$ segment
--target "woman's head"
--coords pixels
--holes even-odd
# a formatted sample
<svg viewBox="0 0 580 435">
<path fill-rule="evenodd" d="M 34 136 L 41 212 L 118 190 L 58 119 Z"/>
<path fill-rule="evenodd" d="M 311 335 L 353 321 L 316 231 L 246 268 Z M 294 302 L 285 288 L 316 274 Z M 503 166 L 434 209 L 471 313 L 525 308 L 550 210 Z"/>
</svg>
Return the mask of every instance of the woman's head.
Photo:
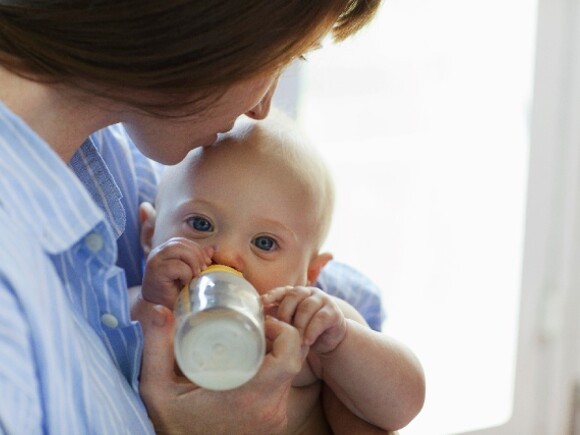
<svg viewBox="0 0 580 435">
<path fill-rule="evenodd" d="M 180 0 L 11 0 L 0 4 L 0 64 L 27 77 L 42 81 L 59 82 L 124 103 L 140 111 L 163 116 L 174 116 L 198 111 L 200 102 L 206 105 L 209 96 L 217 98 L 233 84 L 264 74 L 275 74 L 291 61 L 306 51 L 329 31 L 340 41 L 358 30 L 372 17 L 381 0 L 213 0 L 194 1 Z"/>
</svg>

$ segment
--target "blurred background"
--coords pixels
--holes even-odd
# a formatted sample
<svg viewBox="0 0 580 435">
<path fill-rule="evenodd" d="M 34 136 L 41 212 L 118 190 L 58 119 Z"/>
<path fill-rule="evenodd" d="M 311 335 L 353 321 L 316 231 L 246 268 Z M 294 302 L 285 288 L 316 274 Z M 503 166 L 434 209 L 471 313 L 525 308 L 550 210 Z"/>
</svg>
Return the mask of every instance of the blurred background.
<svg viewBox="0 0 580 435">
<path fill-rule="evenodd" d="M 580 15 L 578 1 L 550 0 L 387 0 L 375 21 L 355 38 L 335 46 L 330 42 L 287 71 L 276 97 L 277 104 L 295 116 L 327 160 L 336 181 L 338 198 L 333 227 L 325 248 L 338 259 L 359 269 L 381 287 L 388 318 L 382 330 L 408 344 L 423 362 L 427 380 L 427 398 L 423 411 L 400 435 L 479 433 L 500 434 L 536 433 L 541 434 L 575 433 L 575 387 L 578 341 L 575 260 L 580 258 L 574 245 L 579 230 L 575 212 L 577 127 L 576 86 Z"/>
</svg>

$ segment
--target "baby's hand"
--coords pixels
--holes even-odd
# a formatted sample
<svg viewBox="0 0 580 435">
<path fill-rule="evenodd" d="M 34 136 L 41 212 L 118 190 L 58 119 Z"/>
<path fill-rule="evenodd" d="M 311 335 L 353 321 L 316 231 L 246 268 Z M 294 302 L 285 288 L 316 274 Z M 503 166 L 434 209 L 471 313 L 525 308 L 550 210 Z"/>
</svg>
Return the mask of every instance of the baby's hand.
<svg viewBox="0 0 580 435">
<path fill-rule="evenodd" d="M 345 336 L 347 327 L 343 312 L 333 298 L 318 288 L 299 286 L 295 287 L 288 286 L 275 288 L 262 296 L 262 301 L 266 309 L 273 306 L 277 306 L 277 317 L 281 320 L 293 325 L 301 335 L 304 345 L 309 346 L 311 350 L 319 354 L 324 354 L 332 351 L 341 343 Z"/>
<path fill-rule="evenodd" d="M 194 241 L 180 237 L 174 237 L 154 248 L 147 258 L 142 287 L 143 298 L 150 302 L 163 305 L 172 309 L 176 299 L 181 289 L 197 276 L 211 264 L 212 249 L 208 247 L 204 248 Z"/>
</svg>

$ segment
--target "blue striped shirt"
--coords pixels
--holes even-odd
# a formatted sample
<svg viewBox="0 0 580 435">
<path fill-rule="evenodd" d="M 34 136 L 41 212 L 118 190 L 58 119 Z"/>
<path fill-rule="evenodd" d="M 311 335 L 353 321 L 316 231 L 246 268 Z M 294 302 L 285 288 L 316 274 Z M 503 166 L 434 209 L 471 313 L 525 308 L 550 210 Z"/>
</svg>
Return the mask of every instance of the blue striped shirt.
<svg viewBox="0 0 580 435">
<path fill-rule="evenodd" d="M 68 167 L 37 135 L 0 103 L 0 433 L 22 434 L 144 434 L 154 432 L 138 393 L 138 377 L 142 347 L 142 335 L 138 323 L 130 321 L 126 287 L 141 284 L 143 255 L 139 242 L 138 205 L 143 201 L 153 201 L 160 166 L 140 155 L 119 124 L 94 133 L 72 158 Z M 384 318 L 379 291 L 369 280 L 347 266 L 332 261 L 322 272 L 319 284 L 321 288 L 348 301 L 360 311 L 374 329 L 379 329 Z"/>
<path fill-rule="evenodd" d="M 119 191 L 104 163 L 90 140 L 86 141 L 67 166 L 38 136 L 0 104 L 0 426 L 0 432 L 11 434 L 139 434 L 154 433 L 139 395 L 137 378 L 140 366 L 142 337 L 139 325 L 129 318 L 125 273 L 116 265 L 117 253 L 116 239 L 124 229 L 125 219 Z"/>
</svg>

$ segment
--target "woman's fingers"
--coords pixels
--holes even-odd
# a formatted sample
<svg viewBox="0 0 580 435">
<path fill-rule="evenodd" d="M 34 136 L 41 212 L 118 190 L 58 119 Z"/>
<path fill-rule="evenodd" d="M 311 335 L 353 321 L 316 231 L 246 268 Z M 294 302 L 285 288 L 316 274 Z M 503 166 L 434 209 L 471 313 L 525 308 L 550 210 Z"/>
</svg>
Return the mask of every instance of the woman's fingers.
<svg viewBox="0 0 580 435">
<path fill-rule="evenodd" d="M 144 341 L 140 383 L 141 392 L 144 397 L 151 398 L 157 395 L 164 396 L 166 386 L 174 382 L 175 378 L 175 360 L 173 348 L 173 339 L 175 320 L 172 311 L 161 305 L 156 305 L 143 301 L 143 305 L 139 311 L 136 319 L 141 323 Z"/>
<path fill-rule="evenodd" d="M 271 351 L 265 358 L 272 360 L 271 364 L 277 366 L 281 372 L 281 376 L 284 372 L 292 377 L 301 370 L 304 350 L 299 332 L 296 328 L 273 317 L 267 316 L 265 324 L 265 329 L 266 337 L 271 343 Z"/>
<path fill-rule="evenodd" d="M 175 320 L 171 311 L 164 307 L 143 302 L 145 304 L 139 311 L 139 319 L 143 327 L 144 337 L 143 359 L 140 386 L 141 394 L 157 430 L 169 432 L 190 431 L 200 420 L 200 415 L 204 415 L 204 421 L 212 421 L 212 428 L 221 428 L 220 433 L 278 433 L 286 427 L 287 420 L 288 398 L 292 381 L 301 368 L 305 356 L 298 331 L 290 325 L 270 317 L 265 320 L 265 334 L 272 345 L 259 372 L 251 381 L 236 389 L 227 391 L 217 392 L 206 390 L 185 382 L 174 371 L 175 358 L 173 348 L 173 339 Z M 199 427 L 201 434 L 204 428 Z"/>
</svg>

